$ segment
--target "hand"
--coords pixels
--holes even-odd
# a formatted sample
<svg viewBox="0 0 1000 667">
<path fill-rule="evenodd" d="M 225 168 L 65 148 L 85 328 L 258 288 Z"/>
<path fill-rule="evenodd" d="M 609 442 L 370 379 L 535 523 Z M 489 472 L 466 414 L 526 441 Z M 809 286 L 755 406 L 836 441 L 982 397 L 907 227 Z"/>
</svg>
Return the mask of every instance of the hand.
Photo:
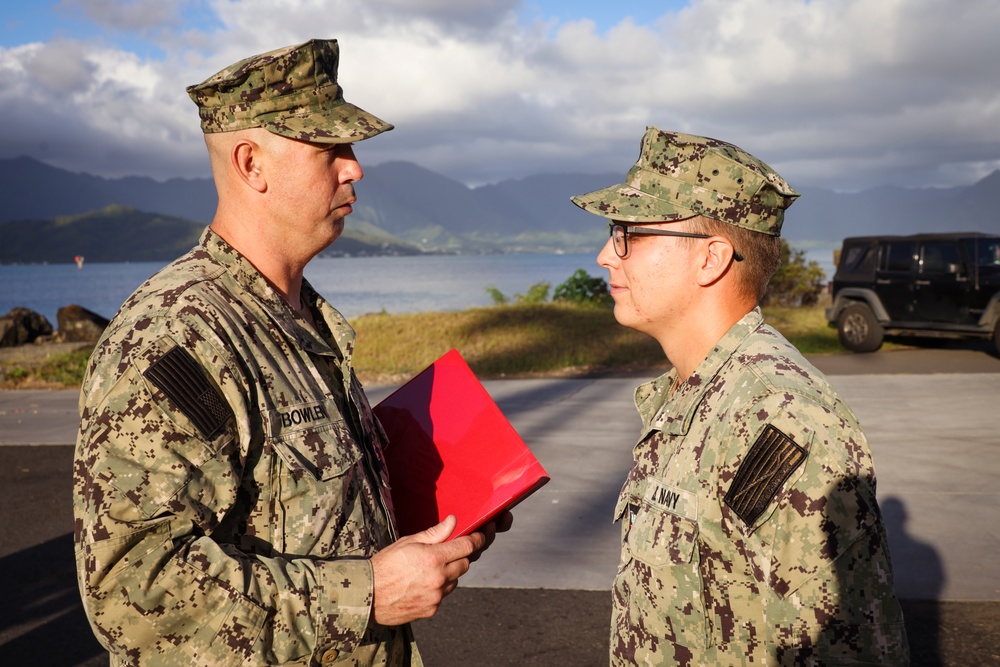
<svg viewBox="0 0 1000 667">
<path fill-rule="evenodd" d="M 473 553 L 469 557 L 470 562 L 475 562 L 488 547 L 493 543 L 496 533 L 509 531 L 513 521 L 513 515 L 509 510 L 505 510 L 488 523 L 483 525 L 477 532 L 482 533 L 485 539 L 483 546 L 478 549 Z"/>
<path fill-rule="evenodd" d="M 373 617 L 378 624 L 389 626 L 401 625 L 417 619 L 430 617 L 435 614 L 442 600 L 457 587 L 459 578 L 469 570 L 469 556 L 484 547 L 486 536 L 482 533 L 475 533 L 447 541 L 458 523 L 454 516 L 448 516 L 444 521 L 422 532 L 404 537 L 371 557 L 374 581 Z"/>
</svg>

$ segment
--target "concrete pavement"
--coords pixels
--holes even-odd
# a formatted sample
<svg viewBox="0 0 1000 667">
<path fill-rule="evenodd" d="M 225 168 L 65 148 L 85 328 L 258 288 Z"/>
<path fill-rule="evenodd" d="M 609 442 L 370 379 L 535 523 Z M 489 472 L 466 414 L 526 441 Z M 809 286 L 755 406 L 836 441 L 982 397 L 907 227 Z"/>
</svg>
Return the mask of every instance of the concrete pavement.
<svg viewBox="0 0 1000 667">
<path fill-rule="evenodd" d="M 878 493 L 887 524 L 900 596 L 913 599 L 1000 600 L 1000 564 L 988 555 L 1000 552 L 1000 424 L 1000 374 L 969 374 L 830 376 L 832 383 L 857 413 L 869 439 L 878 475 Z M 640 426 L 631 401 L 636 379 L 607 378 L 601 379 L 509 380 L 484 383 L 553 479 L 515 511 L 515 529 L 492 547 L 488 562 L 470 572 L 463 584 L 470 586 L 594 590 L 608 590 L 618 561 L 618 527 L 610 522 L 618 492 L 631 464 L 631 452 Z"/>
<path fill-rule="evenodd" d="M 819 364 L 857 413 L 869 437 L 879 477 L 879 498 L 886 518 L 900 597 L 904 600 L 916 664 L 999 664 L 1000 612 L 1000 566 L 993 557 L 1000 545 L 1000 491 L 995 483 L 1000 469 L 1000 360 L 974 351 L 921 350 L 819 359 Z M 435 619 L 416 624 L 428 664 L 605 664 L 610 583 L 618 560 L 618 528 L 610 522 L 615 499 L 628 468 L 639 423 L 630 396 L 642 377 L 487 381 L 485 385 L 551 475 L 552 481 L 515 510 L 515 529 L 500 538 L 468 575 Z M 84 647 L 63 648 L 58 661 L 33 664 L 108 664 L 95 651 L 76 596 L 72 572 L 68 483 L 78 392 L 0 392 L 0 498 L 6 515 L 0 533 L 2 589 L 15 591 L 12 601 L 0 609 L 0 655 L 26 655 L 41 640 L 77 636 Z M 390 392 L 390 387 L 370 388 L 373 403 Z"/>
<path fill-rule="evenodd" d="M 986 555 L 1000 552 L 1000 397 L 1000 372 L 848 375 L 830 374 L 831 381 L 858 415 L 871 445 L 879 480 L 878 496 L 886 516 L 900 596 L 916 599 L 1000 600 L 1000 564 Z M 462 581 L 466 586 L 586 590 L 608 590 L 618 559 L 618 528 L 610 521 L 617 494 L 631 463 L 631 451 L 640 425 L 630 399 L 638 378 L 560 379 L 487 381 L 483 383 L 550 474 L 552 481 L 515 510 L 515 529 L 496 542 L 486 560 Z M 74 391 L 0 391 L 0 445 L 69 445 L 75 437 L 78 392 Z M 373 403 L 390 393 L 393 387 L 376 387 L 368 390 Z M 848 356 L 848 363 L 864 358 Z"/>
</svg>

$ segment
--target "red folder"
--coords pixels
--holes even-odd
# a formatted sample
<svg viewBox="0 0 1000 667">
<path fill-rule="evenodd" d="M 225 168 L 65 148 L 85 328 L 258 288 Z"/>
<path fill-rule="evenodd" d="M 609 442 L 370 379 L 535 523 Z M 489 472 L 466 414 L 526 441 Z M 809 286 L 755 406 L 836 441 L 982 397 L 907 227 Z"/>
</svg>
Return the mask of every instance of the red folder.
<svg viewBox="0 0 1000 667">
<path fill-rule="evenodd" d="M 399 535 L 409 535 L 435 525 L 452 513 L 459 519 L 452 538 L 473 532 L 505 509 L 512 507 L 546 483 L 548 475 L 495 403 L 457 350 L 451 350 L 378 404 L 374 410 L 388 437 L 389 444 L 385 451 Z"/>
</svg>

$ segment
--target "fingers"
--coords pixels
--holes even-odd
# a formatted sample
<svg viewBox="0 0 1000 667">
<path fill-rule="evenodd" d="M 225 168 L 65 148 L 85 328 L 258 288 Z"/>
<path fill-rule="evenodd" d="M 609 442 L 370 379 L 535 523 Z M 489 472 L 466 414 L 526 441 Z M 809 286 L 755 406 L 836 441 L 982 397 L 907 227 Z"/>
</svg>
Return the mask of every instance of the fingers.
<svg viewBox="0 0 1000 667">
<path fill-rule="evenodd" d="M 482 553 L 491 545 L 495 538 L 496 532 L 496 527 L 494 523 L 490 522 L 482 526 L 477 533 L 473 533 L 473 535 L 481 535 L 483 538 L 482 545 L 475 550 L 469 557 L 470 562 L 474 562 L 478 560 Z"/>
<path fill-rule="evenodd" d="M 449 592 L 457 586 L 459 578 L 468 572 L 470 568 L 470 558 L 462 558 L 448 562 L 444 567 L 443 571 L 446 583 L 445 585 L 451 585 Z"/>
<path fill-rule="evenodd" d="M 419 533 L 405 537 L 390 545 L 372 557 L 374 584 L 373 614 L 376 622 L 386 625 L 397 625 L 417 619 L 433 616 L 442 600 L 458 586 L 459 579 L 468 572 L 470 565 L 494 539 L 498 528 L 508 529 L 511 521 L 508 511 L 477 532 L 449 540 L 457 524 L 455 516 L 448 516 L 442 522 Z"/>
<path fill-rule="evenodd" d="M 489 523 L 485 524 L 479 529 L 479 533 L 483 536 L 483 544 L 472 553 L 469 558 L 471 562 L 476 562 L 481 555 L 494 541 L 497 533 L 509 531 L 513 522 L 513 515 L 509 510 L 505 510 L 492 519 Z"/>
<path fill-rule="evenodd" d="M 456 526 L 455 517 L 448 517 L 436 526 L 398 541 L 372 556 L 371 560 L 374 580 L 373 599 L 373 612 L 376 622 L 386 625 L 397 625 L 417 619 L 434 616 L 441 601 L 457 587 L 459 578 L 468 571 L 470 564 L 468 556 L 483 543 L 483 535 L 476 534 L 447 541 Z"/>
<path fill-rule="evenodd" d="M 409 541 L 416 541 L 425 544 L 439 544 L 444 542 L 451 536 L 457 524 L 457 518 L 453 515 L 449 515 L 439 523 L 415 534 L 401 538 L 398 542 Z"/>
<path fill-rule="evenodd" d="M 496 532 L 506 532 L 511 529 L 513 522 L 513 515 L 509 510 L 505 510 L 494 518 L 493 522 L 496 528 Z"/>
</svg>

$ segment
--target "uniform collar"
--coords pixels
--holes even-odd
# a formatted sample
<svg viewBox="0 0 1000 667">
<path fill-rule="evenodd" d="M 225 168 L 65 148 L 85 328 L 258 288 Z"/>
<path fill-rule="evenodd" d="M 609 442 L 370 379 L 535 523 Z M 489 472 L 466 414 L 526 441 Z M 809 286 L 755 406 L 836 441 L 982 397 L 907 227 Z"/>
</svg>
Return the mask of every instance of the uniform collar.
<svg viewBox="0 0 1000 667">
<path fill-rule="evenodd" d="M 656 379 L 637 388 L 635 392 L 635 405 L 643 421 L 643 438 L 655 429 L 671 435 L 682 435 L 688 432 L 696 410 L 712 382 L 735 352 L 749 336 L 763 325 L 763 317 L 759 308 L 755 308 L 728 330 L 698 366 L 689 378 L 671 394 L 671 389 L 677 378 L 677 372 L 674 368 Z"/>
<path fill-rule="evenodd" d="M 247 258 L 240 253 L 210 228 L 206 228 L 200 239 L 200 245 L 217 262 L 251 295 L 284 333 L 302 349 L 311 353 L 337 356 L 349 362 L 354 344 L 355 332 L 343 316 L 316 292 L 314 288 L 304 278 L 301 293 L 302 302 L 315 306 L 314 312 L 318 312 L 332 334 L 332 341 L 322 337 L 302 320 L 285 300 Z"/>
</svg>

